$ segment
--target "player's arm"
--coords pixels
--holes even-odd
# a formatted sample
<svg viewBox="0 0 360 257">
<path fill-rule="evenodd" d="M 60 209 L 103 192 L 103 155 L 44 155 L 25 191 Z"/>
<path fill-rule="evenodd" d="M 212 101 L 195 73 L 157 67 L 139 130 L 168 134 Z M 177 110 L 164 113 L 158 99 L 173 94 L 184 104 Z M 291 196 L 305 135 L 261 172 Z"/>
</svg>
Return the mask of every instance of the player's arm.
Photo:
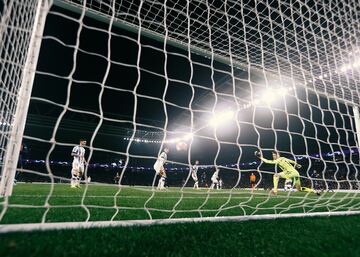
<svg viewBox="0 0 360 257">
<path fill-rule="evenodd" d="M 262 157 L 259 158 L 265 163 L 270 164 L 277 164 L 278 162 L 278 160 L 269 160 Z"/>
<path fill-rule="evenodd" d="M 71 156 L 76 157 L 80 157 L 80 154 L 77 154 L 77 147 L 75 146 L 72 151 L 71 154 Z"/>
<path fill-rule="evenodd" d="M 290 159 L 287 159 L 288 162 L 293 165 L 297 168 L 301 168 L 302 166 L 295 161 Z"/>
<path fill-rule="evenodd" d="M 265 163 L 270 164 L 277 164 L 278 161 L 276 160 L 270 160 L 263 158 L 262 153 L 258 151 L 255 151 L 255 156 L 256 156 Z"/>
</svg>

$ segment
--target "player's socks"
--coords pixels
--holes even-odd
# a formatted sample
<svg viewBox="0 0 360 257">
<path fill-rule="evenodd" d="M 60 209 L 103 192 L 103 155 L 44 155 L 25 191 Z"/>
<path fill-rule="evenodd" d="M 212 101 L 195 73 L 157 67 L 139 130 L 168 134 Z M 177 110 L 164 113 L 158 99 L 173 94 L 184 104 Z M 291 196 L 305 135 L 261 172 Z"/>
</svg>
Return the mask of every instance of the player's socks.
<svg viewBox="0 0 360 257">
<path fill-rule="evenodd" d="M 74 176 L 72 176 L 71 181 L 71 188 L 75 188 L 76 186 L 76 177 Z"/>
<path fill-rule="evenodd" d="M 277 192 L 278 186 L 279 177 L 275 176 L 273 176 L 273 184 L 274 186 L 273 191 L 276 192 Z"/>
<path fill-rule="evenodd" d="M 163 177 L 162 176 L 159 180 L 157 189 L 163 189 L 165 184 L 165 178 Z"/>
<path fill-rule="evenodd" d="M 74 185 L 78 188 L 82 187 L 80 185 L 80 177 L 77 176 L 76 179 L 76 185 Z"/>
<path fill-rule="evenodd" d="M 162 177 L 162 180 L 161 189 L 164 189 L 165 187 L 165 182 L 166 178 L 164 177 Z"/>
<path fill-rule="evenodd" d="M 198 189 L 198 182 L 195 182 L 194 187 L 196 189 Z"/>
</svg>

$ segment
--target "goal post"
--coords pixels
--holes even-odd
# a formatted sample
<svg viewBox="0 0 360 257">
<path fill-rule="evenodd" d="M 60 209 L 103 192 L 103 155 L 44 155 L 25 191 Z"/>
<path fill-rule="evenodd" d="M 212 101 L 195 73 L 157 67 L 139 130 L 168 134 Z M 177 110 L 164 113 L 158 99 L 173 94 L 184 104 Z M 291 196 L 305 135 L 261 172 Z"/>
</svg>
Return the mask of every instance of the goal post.
<svg viewBox="0 0 360 257">
<path fill-rule="evenodd" d="M 358 145 L 359 150 L 360 148 L 360 118 L 359 107 L 355 105 L 354 104 L 353 108 L 355 124 L 356 133 Z"/>
<path fill-rule="evenodd" d="M 28 45 L 25 45 L 26 53 L 25 63 L 16 63 L 16 60 L 6 60 L 10 63 L 9 67 L 17 65 L 21 66 L 21 79 L 20 84 L 14 97 L 14 112 L 6 115 L 11 118 L 7 124 L 10 128 L 7 132 L 9 136 L 5 143 L 5 154 L 2 163 L 0 187 L 0 196 L 11 196 L 18 162 L 19 154 L 22 142 L 23 133 L 25 128 L 26 119 L 29 106 L 32 89 L 42 40 L 42 36 L 48 11 L 50 7 L 50 0 L 39 0 L 30 14 L 34 16 L 33 20 L 28 20 L 33 23 L 31 25 L 30 36 Z M 22 5 L 26 5 L 26 3 L 13 2 L 11 0 L 4 8 L 2 19 L 2 42 L 7 43 L 4 47 L 11 47 L 13 38 L 4 38 L 9 35 L 7 31 L 26 28 L 10 28 L 14 25 L 14 15 L 16 15 L 16 9 Z M 4 85 L 4 90 L 9 90 L 6 94 L 10 94 L 10 90 L 17 85 L 10 84 Z M 5 99 L 6 95 L 1 96 Z M 23 18 L 20 14 L 20 19 Z M 6 52 L 6 49 L 1 50 Z M 2 68 L 5 69 L 5 64 Z"/>
</svg>

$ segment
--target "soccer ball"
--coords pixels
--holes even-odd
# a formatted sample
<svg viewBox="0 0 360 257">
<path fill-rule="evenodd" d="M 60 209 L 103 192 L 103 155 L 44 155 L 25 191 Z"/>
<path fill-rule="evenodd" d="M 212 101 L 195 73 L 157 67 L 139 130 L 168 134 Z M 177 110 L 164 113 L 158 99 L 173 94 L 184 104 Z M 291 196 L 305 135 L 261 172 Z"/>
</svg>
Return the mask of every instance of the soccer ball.
<svg viewBox="0 0 360 257">
<path fill-rule="evenodd" d="M 186 151 L 187 149 L 187 143 L 182 141 L 181 141 L 177 143 L 176 146 L 176 150 L 179 151 Z"/>
</svg>

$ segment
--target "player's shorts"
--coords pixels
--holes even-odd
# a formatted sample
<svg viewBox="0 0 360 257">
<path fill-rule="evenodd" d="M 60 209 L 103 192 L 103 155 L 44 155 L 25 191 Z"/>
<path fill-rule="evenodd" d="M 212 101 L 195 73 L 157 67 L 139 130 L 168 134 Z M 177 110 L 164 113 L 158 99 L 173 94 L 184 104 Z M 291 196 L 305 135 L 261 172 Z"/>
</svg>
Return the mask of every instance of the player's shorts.
<svg viewBox="0 0 360 257">
<path fill-rule="evenodd" d="M 213 179 L 212 177 L 211 181 L 215 184 L 218 184 L 219 183 L 218 179 L 213 178 L 215 179 Z"/>
<path fill-rule="evenodd" d="M 163 177 L 166 177 L 166 173 L 164 168 L 161 166 L 156 164 L 153 166 L 157 176 L 158 175 L 159 175 Z"/>
<path fill-rule="evenodd" d="M 72 165 L 72 169 L 71 171 L 72 175 L 77 176 L 81 176 L 84 172 L 84 164 L 82 164 L 78 162 L 73 162 Z"/>
<path fill-rule="evenodd" d="M 160 165 L 154 164 L 154 166 L 153 167 L 156 173 L 156 175 L 159 175 L 162 168 Z"/>
<path fill-rule="evenodd" d="M 193 180 L 196 182 L 198 182 L 198 180 L 197 176 L 194 176 L 192 175 Z"/>
<path fill-rule="evenodd" d="M 300 174 L 295 169 L 293 170 L 280 172 L 279 174 L 281 178 L 289 179 L 292 180 L 293 185 L 294 187 L 301 186 L 300 179 Z"/>
</svg>

